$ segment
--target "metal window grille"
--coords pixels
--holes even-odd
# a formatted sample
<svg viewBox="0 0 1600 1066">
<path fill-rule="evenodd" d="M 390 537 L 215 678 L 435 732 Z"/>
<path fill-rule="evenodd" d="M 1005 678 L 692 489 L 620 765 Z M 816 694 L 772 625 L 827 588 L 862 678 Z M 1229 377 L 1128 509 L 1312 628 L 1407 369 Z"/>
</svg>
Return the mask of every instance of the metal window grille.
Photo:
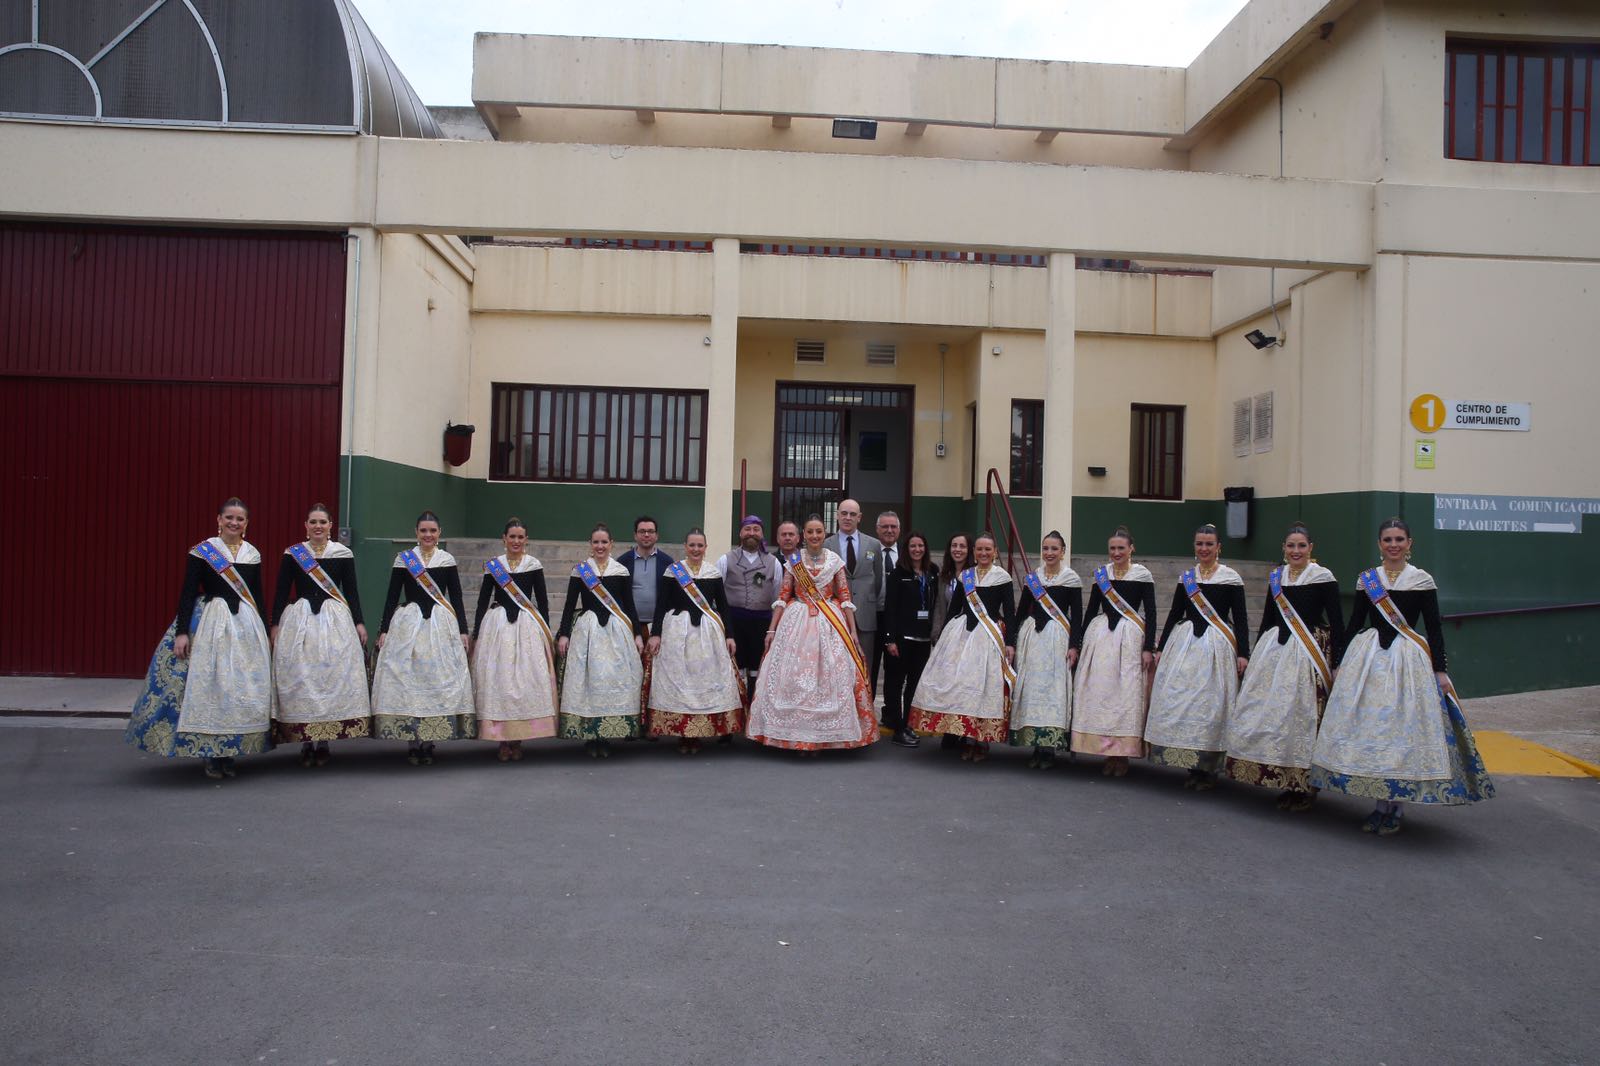
<svg viewBox="0 0 1600 1066">
<path fill-rule="evenodd" d="M 869 366 L 886 367 L 895 367 L 897 362 L 897 347 L 895 343 L 877 342 L 868 342 L 866 349 L 866 361 Z"/>
<path fill-rule="evenodd" d="M 1274 392 L 1268 391 L 1254 396 L 1254 424 L 1252 437 L 1255 454 L 1271 452 L 1273 445 L 1273 426 Z"/>
<path fill-rule="evenodd" d="M 825 342 L 818 340 L 795 340 L 795 359 L 796 363 L 821 365 L 825 362 Z"/>
<path fill-rule="evenodd" d="M 651 390 L 494 384 L 492 397 L 490 477 L 503 480 L 704 485 L 707 393 L 702 390 Z"/>
<path fill-rule="evenodd" d="M 1044 406 L 1042 400 L 1013 400 L 1011 408 L 1010 491 L 1013 495 L 1037 496 L 1042 494 L 1042 469 L 1044 454 L 1043 422 Z"/>
<path fill-rule="evenodd" d="M 1184 419 L 1185 407 L 1175 406 L 1132 404 L 1131 409 L 1130 476 L 1129 499 L 1182 500 L 1182 489 Z"/>
<path fill-rule="evenodd" d="M 1233 408 L 1232 437 L 1233 455 L 1237 458 L 1250 455 L 1252 432 L 1252 399 L 1246 398 L 1234 401 Z"/>
<path fill-rule="evenodd" d="M 1446 43 L 1446 71 L 1444 93 L 1444 153 L 1447 158 L 1484 161 L 1540 163 L 1554 165 L 1600 165 L 1600 44 L 1561 44 L 1450 39 Z"/>
</svg>

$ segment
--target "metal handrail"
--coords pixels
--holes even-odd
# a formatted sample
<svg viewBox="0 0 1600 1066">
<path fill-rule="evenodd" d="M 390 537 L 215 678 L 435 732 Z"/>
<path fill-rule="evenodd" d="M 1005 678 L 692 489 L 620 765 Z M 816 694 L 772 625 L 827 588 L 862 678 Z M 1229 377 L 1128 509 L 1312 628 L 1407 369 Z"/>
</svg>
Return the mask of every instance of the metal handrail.
<svg viewBox="0 0 1600 1066">
<path fill-rule="evenodd" d="M 1032 571 L 1025 544 L 1015 521 L 1010 502 L 998 469 L 992 467 L 987 471 L 985 495 L 984 530 L 993 533 L 994 496 L 998 494 L 1006 522 L 1005 530 L 1007 542 L 1006 569 L 1016 577 Z M 1016 557 L 1020 553 L 1024 568 L 1019 572 L 1015 565 Z"/>
<path fill-rule="evenodd" d="M 1600 601 L 1570 603 L 1455 613 L 1442 615 L 1442 621 L 1459 623 L 1465 620 L 1523 615 L 1554 613 L 1573 610 L 1600 608 Z"/>
</svg>

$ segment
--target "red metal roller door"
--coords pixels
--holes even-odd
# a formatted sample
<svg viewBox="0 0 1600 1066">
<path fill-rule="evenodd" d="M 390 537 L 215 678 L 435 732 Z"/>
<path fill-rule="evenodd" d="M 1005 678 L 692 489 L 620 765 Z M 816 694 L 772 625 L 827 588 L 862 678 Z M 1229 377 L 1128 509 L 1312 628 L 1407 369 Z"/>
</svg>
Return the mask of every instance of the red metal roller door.
<svg viewBox="0 0 1600 1066">
<path fill-rule="evenodd" d="M 5 506 L 0 528 L 0 556 L 10 559 L 11 609 L 0 611 L 0 673 L 138 676 L 174 611 L 187 547 L 215 531 L 214 514 L 221 499 L 238 494 L 251 508 L 249 539 L 263 551 L 268 596 L 283 546 L 301 536 L 304 508 L 317 499 L 337 508 L 344 276 L 343 242 L 338 236 L 137 231 L 108 228 L 12 226 L 0 230 L 0 443 L 8 460 L 0 471 Z"/>
</svg>

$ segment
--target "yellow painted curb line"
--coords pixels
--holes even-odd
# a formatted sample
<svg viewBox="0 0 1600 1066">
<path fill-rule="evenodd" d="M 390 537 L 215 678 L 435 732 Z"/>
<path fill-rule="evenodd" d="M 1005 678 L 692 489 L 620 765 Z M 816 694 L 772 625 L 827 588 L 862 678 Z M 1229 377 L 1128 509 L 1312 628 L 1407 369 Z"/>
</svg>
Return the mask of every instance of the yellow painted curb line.
<svg viewBox="0 0 1600 1066">
<path fill-rule="evenodd" d="M 1499 730 L 1482 730 L 1474 734 L 1486 767 L 1493 774 L 1569 777 L 1592 777 L 1600 779 L 1600 766 L 1538 743 Z"/>
</svg>

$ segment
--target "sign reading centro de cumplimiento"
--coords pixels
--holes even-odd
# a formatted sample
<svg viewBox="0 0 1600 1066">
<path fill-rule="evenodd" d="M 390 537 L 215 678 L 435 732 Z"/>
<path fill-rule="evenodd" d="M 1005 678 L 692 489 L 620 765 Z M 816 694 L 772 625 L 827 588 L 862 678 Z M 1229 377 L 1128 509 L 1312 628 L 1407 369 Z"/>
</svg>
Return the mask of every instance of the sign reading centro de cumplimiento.
<svg viewBox="0 0 1600 1066">
<path fill-rule="evenodd" d="M 1432 393 L 1424 393 L 1414 398 L 1409 411 L 1411 423 L 1420 433 L 1432 433 L 1442 429 L 1466 430 L 1531 431 L 1531 403 L 1520 402 L 1446 400 Z"/>
<path fill-rule="evenodd" d="M 1581 533 L 1584 514 L 1600 514 L 1600 499 L 1527 496 L 1434 494 L 1435 529 L 1447 531 L 1483 531 Z"/>
</svg>

